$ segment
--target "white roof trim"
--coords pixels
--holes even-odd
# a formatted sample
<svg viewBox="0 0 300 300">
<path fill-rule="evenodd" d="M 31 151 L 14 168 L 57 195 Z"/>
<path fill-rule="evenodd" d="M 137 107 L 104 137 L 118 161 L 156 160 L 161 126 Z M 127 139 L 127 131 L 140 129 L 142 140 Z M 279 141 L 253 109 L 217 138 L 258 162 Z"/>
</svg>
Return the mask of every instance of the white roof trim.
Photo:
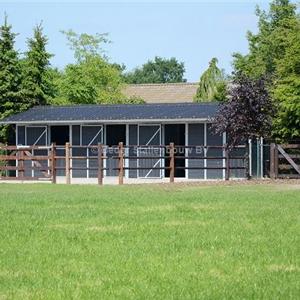
<svg viewBox="0 0 300 300">
<path fill-rule="evenodd" d="M 88 123 L 113 124 L 126 124 L 147 123 L 152 123 L 156 122 L 163 123 L 174 123 L 172 122 L 180 123 L 184 123 L 191 122 L 189 123 L 202 122 L 206 122 L 210 121 L 210 118 L 181 118 L 179 119 L 133 119 L 127 120 L 129 119 L 119 120 L 54 120 L 26 121 L 14 121 L 4 122 L 0 121 L 0 124 L 15 124 L 19 125 L 24 124 L 58 124 L 84 124 Z"/>
</svg>

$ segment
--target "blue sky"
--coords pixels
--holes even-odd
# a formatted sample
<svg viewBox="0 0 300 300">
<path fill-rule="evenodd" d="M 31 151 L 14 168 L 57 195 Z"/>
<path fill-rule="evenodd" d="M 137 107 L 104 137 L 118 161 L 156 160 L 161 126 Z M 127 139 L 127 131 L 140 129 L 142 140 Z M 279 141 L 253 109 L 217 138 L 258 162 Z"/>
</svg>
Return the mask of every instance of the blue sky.
<svg viewBox="0 0 300 300">
<path fill-rule="evenodd" d="M 61 68 L 68 63 L 73 62 L 73 54 L 67 47 L 65 38 L 59 31 L 71 29 L 79 33 L 85 32 L 93 34 L 97 32 L 102 33 L 107 32 L 112 43 L 105 47 L 112 62 L 124 63 L 129 70 L 143 63 L 157 55 L 164 57 L 175 57 L 186 64 L 186 78 L 190 81 L 197 81 L 200 75 L 207 66 L 209 61 L 213 57 L 217 57 L 221 67 L 230 73 L 233 52 L 247 53 L 246 30 L 257 31 L 257 19 L 254 13 L 256 4 L 263 8 L 268 8 L 268 1 L 181 1 L 112 1 L 108 2 L 102 1 L 37 1 L 28 2 L 24 1 L 14 1 L 6 2 L 0 0 L 0 21 L 3 22 L 4 11 L 8 14 L 9 21 L 13 26 L 13 30 L 19 34 L 16 41 L 16 46 L 21 52 L 26 50 L 26 38 L 31 36 L 33 26 L 43 20 L 44 30 L 49 39 L 48 50 L 55 55 L 52 59 L 52 65 Z"/>
</svg>

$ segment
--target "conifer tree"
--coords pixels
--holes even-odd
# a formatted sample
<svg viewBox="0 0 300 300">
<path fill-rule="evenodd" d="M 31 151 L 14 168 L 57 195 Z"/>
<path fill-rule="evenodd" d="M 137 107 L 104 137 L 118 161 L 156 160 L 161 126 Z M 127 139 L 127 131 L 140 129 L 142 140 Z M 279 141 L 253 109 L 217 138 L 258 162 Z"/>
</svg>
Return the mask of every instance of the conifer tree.
<svg viewBox="0 0 300 300">
<path fill-rule="evenodd" d="M 24 99 L 27 108 L 37 105 L 46 105 L 49 100 L 53 95 L 53 84 L 51 80 L 50 63 L 49 61 L 52 56 L 51 54 L 47 52 L 46 48 L 48 40 L 46 36 L 43 33 L 43 28 L 41 23 L 34 28 L 33 38 L 28 39 L 27 43 L 28 47 L 23 64 L 23 77 L 22 92 Z"/>
<path fill-rule="evenodd" d="M 21 74 L 19 58 L 18 52 L 14 48 L 16 34 L 12 32 L 12 27 L 8 23 L 6 15 L 5 17 L 4 24 L 0 28 L 0 119 L 4 118 L 18 112 L 22 111 L 24 107 L 20 96 Z M 6 142 L 12 139 L 12 132 L 8 126 L 0 126 L 0 142 Z"/>
</svg>

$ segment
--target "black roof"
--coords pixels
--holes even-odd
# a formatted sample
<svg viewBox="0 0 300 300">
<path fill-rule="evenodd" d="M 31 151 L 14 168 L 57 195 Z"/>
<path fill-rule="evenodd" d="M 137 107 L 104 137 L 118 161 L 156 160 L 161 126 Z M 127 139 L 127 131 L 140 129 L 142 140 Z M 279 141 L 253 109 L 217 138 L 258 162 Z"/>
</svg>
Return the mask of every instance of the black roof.
<svg viewBox="0 0 300 300">
<path fill-rule="evenodd" d="M 158 120 L 179 120 L 183 121 L 187 119 L 206 120 L 215 116 L 218 106 L 216 103 L 178 103 L 174 104 L 137 104 L 103 105 L 81 105 L 59 106 L 38 106 L 21 113 L 8 117 L 0 121 L 0 123 L 5 124 L 32 123 L 64 123 L 62 122 L 71 123 L 80 122 L 84 123 L 91 122 L 103 122 L 107 123 L 120 121 L 125 123 L 136 120 L 144 121 L 149 120 L 153 121 Z"/>
</svg>

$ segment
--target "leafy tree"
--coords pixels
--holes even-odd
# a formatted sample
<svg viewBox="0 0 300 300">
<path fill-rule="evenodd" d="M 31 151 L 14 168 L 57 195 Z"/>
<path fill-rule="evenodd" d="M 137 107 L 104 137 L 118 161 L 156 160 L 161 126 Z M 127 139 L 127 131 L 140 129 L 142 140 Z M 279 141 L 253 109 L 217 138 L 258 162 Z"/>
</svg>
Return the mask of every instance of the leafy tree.
<svg viewBox="0 0 300 300">
<path fill-rule="evenodd" d="M 202 75 L 200 79 L 199 86 L 194 100 L 197 102 L 208 101 L 223 101 L 226 99 L 227 91 L 227 85 L 224 73 L 224 71 L 218 68 L 217 64 L 218 62 L 217 58 L 213 58 L 210 62 L 208 68 Z"/>
<path fill-rule="evenodd" d="M 27 108 L 37 105 L 43 105 L 47 104 L 54 95 L 54 89 L 52 80 L 51 76 L 50 65 L 49 61 L 52 55 L 46 51 L 46 46 L 48 41 L 46 36 L 43 33 L 43 29 L 41 24 L 34 27 L 34 33 L 32 38 L 28 39 L 27 43 L 28 47 L 23 64 L 23 70 L 22 93 L 23 98 Z"/>
<path fill-rule="evenodd" d="M 62 91 L 64 75 L 64 71 L 61 71 L 56 68 L 49 68 L 47 75 L 49 79 L 52 84 L 51 86 L 52 88 L 51 94 L 54 96 L 48 99 L 48 104 L 51 105 L 69 105 L 70 103 L 67 98 L 62 95 Z"/>
<path fill-rule="evenodd" d="M 114 103 L 121 102 L 124 97 L 121 92 L 121 83 L 122 83 L 120 74 L 117 69 L 113 68 L 104 60 L 100 57 L 97 56 L 91 57 L 87 60 L 76 64 L 71 64 L 66 67 L 62 81 L 61 92 L 67 98 L 70 103 L 83 103 L 87 104 L 104 103 Z"/>
<path fill-rule="evenodd" d="M 95 57 L 95 56 L 104 58 L 105 61 L 107 58 L 105 55 L 105 50 L 103 49 L 103 45 L 109 43 L 110 43 L 107 32 L 102 34 L 98 33 L 92 35 L 85 33 L 80 34 L 76 33 L 72 30 L 66 31 L 61 31 L 66 37 L 68 41 L 68 45 L 70 49 L 74 51 L 74 55 L 75 59 L 79 62 L 85 61 L 89 59 L 89 57 Z"/>
<path fill-rule="evenodd" d="M 154 60 L 150 60 L 141 67 L 135 69 L 131 72 L 124 74 L 125 82 L 131 84 L 154 83 L 171 83 L 186 82 L 186 79 L 184 79 L 184 75 L 185 71 L 184 63 L 178 62 L 176 58 L 167 59 L 159 57 L 155 57 Z"/>
<path fill-rule="evenodd" d="M 268 13 L 257 8 L 257 14 L 259 18 L 259 29 L 257 34 L 248 33 L 249 51 L 248 55 L 234 54 L 234 66 L 236 71 L 253 78 L 258 78 L 262 76 L 268 77 L 272 80 L 269 86 L 269 91 L 272 95 L 278 110 L 278 114 L 274 118 L 274 129 L 273 136 L 281 140 L 287 140 L 300 137 L 300 125 L 299 121 L 300 111 L 299 75 L 300 77 L 299 66 L 300 57 L 299 52 L 300 43 L 299 32 L 299 15 L 297 15 L 296 5 L 287 0 L 272 0 Z"/>
<path fill-rule="evenodd" d="M 272 125 L 272 117 L 275 110 L 270 95 L 268 91 L 266 82 L 263 78 L 254 80 L 239 74 L 235 78 L 229 91 L 228 101 L 221 105 L 217 115 L 214 120 L 214 126 L 216 133 L 220 134 L 226 132 L 228 139 L 228 145 L 230 148 L 236 145 L 242 141 L 246 141 L 250 138 L 266 137 L 270 136 Z"/>
<path fill-rule="evenodd" d="M 248 31 L 247 37 L 249 45 L 249 53 L 244 56 L 238 53 L 234 53 L 234 60 L 233 64 L 236 72 L 242 73 L 253 78 L 258 78 L 262 76 L 266 76 L 270 78 L 273 76 L 276 70 L 276 62 L 284 55 L 288 45 L 285 42 L 285 36 L 280 33 L 286 32 L 290 23 L 290 20 L 294 20 L 297 18 L 296 13 L 296 5 L 291 3 L 289 0 L 273 0 L 268 13 L 257 8 L 256 13 L 259 19 L 258 26 L 258 33 L 254 34 Z"/>
<path fill-rule="evenodd" d="M 8 24 L 7 20 L 7 16 L 5 16 L 4 24 L 0 28 L 0 119 L 7 117 L 24 109 L 24 105 L 21 100 L 20 94 L 21 76 L 21 71 L 18 52 L 14 49 L 14 45 L 16 34 L 12 32 L 12 27 Z M 0 141 L 4 142 L 8 142 L 12 138 L 12 134 L 11 127 L 7 126 L 0 126 Z"/>
<path fill-rule="evenodd" d="M 274 98 L 278 107 L 278 114 L 275 120 L 274 136 L 281 140 L 286 141 L 290 139 L 300 139 L 300 19 L 296 20 L 290 20 L 290 24 L 286 24 L 286 32 L 282 31 L 281 33 L 283 36 L 278 38 L 284 40 L 287 46 L 284 56 L 277 60 L 276 73 L 276 79 L 272 91 Z"/>
<path fill-rule="evenodd" d="M 120 67 L 109 63 L 107 58 L 101 45 L 108 42 L 105 34 L 87 35 L 89 34 L 77 34 L 72 31 L 63 32 L 66 36 L 70 46 L 74 53 L 76 63 L 67 65 L 58 84 L 59 88 L 59 93 L 57 97 L 53 102 L 60 103 L 77 103 L 91 104 L 100 103 L 114 103 L 141 102 L 126 98 L 122 93 L 123 77 L 122 79 Z"/>
</svg>

